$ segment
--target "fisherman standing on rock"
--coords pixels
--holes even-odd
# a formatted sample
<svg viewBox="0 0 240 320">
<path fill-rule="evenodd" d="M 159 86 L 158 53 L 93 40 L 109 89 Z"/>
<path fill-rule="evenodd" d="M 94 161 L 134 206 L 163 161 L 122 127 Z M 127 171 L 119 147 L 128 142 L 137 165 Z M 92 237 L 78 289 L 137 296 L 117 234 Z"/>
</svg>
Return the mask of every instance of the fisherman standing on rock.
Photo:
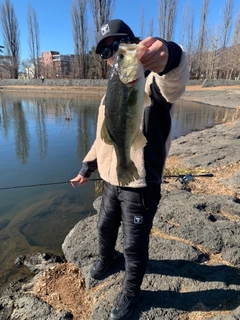
<svg viewBox="0 0 240 320">
<path fill-rule="evenodd" d="M 101 205 L 98 220 L 99 257 L 90 268 L 89 276 L 95 279 L 102 278 L 111 265 L 116 261 L 119 254 L 115 249 L 119 226 L 122 223 L 124 237 L 123 250 L 125 261 L 125 274 L 121 293 L 110 313 L 110 319 L 117 320 L 129 319 L 134 311 L 142 282 L 147 267 L 148 257 L 149 237 L 155 215 L 161 196 L 161 187 L 164 165 L 169 151 L 171 139 L 171 121 L 174 109 L 174 103 L 184 93 L 189 77 L 188 68 L 185 54 L 180 46 L 173 42 L 169 42 L 159 38 L 148 37 L 141 41 L 134 34 L 130 27 L 121 20 L 115 19 L 104 24 L 97 36 L 98 42 L 95 51 L 113 67 L 109 81 L 106 96 L 102 99 L 99 109 L 96 138 L 90 150 L 84 159 L 82 167 L 78 175 L 70 181 L 73 187 L 87 183 L 92 172 L 98 169 L 100 175 L 104 182 Z M 124 110 L 128 106 L 136 106 L 140 94 L 137 77 L 123 85 L 121 75 L 126 76 L 127 72 L 121 72 L 121 68 L 128 59 L 128 48 L 124 57 L 125 46 L 121 43 L 135 43 L 144 48 L 139 59 L 144 68 L 145 86 L 142 90 L 146 92 L 150 99 L 148 105 L 143 104 L 139 130 L 146 141 L 141 147 L 137 140 L 137 133 L 131 146 L 129 153 L 134 166 L 137 170 L 137 174 L 129 175 L 122 180 L 119 176 L 119 162 L 120 152 L 116 147 L 118 138 L 113 136 L 108 115 L 112 103 L 115 110 L 118 106 Z M 121 115 L 115 119 L 112 119 L 114 128 L 118 126 L 118 119 L 127 119 Z M 128 127 L 126 132 L 119 134 L 119 140 L 124 133 L 128 137 Z M 119 45 L 122 53 L 118 54 Z M 119 128 L 126 126 L 120 123 Z M 126 112 L 127 117 L 130 112 Z"/>
</svg>

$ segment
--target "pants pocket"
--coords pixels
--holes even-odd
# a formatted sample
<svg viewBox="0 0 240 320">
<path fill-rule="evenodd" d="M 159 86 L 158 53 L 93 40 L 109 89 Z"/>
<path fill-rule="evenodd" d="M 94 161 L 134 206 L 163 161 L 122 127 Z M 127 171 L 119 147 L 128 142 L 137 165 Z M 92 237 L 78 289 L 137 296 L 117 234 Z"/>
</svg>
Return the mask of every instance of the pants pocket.
<svg viewBox="0 0 240 320">
<path fill-rule="evenodd" d="M 156 185 L 158 186 L 149 186 L 145 188 L 142 189 L 141 195 L 142 199 L 142 203 L 145 209 L 150 210 L 156 210 L 158 205 L 161 198 L 161 190 L 160 185 Z"/>
</svg>

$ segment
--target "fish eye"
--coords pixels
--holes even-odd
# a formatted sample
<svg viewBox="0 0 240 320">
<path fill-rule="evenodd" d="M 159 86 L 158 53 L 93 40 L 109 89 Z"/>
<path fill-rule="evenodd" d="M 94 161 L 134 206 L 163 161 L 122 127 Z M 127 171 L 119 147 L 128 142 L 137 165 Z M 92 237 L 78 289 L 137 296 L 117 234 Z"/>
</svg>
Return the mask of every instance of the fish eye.
<svg viewBox="0 0 240 320">
<path fill-rule="evenodd" d="M 124 56 L 121 52 L 119 55 L 120 60 L 121 59 L 125 58 L 124 57 Z"/>
</svg>

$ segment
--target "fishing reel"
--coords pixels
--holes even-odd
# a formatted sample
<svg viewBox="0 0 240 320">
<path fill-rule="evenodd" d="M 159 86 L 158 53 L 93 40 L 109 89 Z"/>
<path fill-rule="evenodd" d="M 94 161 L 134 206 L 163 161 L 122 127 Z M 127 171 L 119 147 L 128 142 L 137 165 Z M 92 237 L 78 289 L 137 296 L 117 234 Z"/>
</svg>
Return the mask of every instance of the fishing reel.
<svg viewBox="0 0 240 320">
<path fill-rule="evenodd" d="M 190 193 L 191 189 L 189 185 L 189 184 L 191 181 L 195 181 L 194 177 L 213 177 L 213 174 L 211 173 L 208 173 L 204 174 L 187 174 L 171 175 L 167 175 L 163 177 L 168 178 L 176 177 L 176 180 L 174 181 L 178 181 L 180 182 L 182 186 L 181 185 L 181 190 L 189 191 Z"/>
<path fill-rule="evenodd" d="M 189 182 L 194 181 L 194 179 L 193 175 L 189 174 L 185 174 L 187 175 L 179 175 L 176 179 L 175 181 L 180 181 L 181 185 L 182 183 L 181 190 L 182 190 L 189 191 L 190 193 L 191 189 L 189 186 Z"/>
</svg>

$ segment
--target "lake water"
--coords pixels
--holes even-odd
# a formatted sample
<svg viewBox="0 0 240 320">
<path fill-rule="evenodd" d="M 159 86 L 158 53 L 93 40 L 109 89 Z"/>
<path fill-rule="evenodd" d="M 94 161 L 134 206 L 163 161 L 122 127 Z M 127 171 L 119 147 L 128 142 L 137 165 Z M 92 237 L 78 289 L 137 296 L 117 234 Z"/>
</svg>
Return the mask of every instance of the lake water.
<svg viewBox="0 0 240 320">
<path fill-rule="evenodd" d="M 17 274 L 25 274 L 26 270 L 17 268 L 14 264 L 15 259 L 21 255 L 39 252 L 49 252 L 61 255 L 61 245 L 65 237 L 77 222 L 91 214 L 95 213 L 92 204 L 97 195 L 97 185 L 95 181 L 75 189 L 69 184 L 64 183 L 42 186 L 7 189 L 2 188 L 43 184 L 65 182 L 76 176 L 81 166 L 81 162 L 94 140 L 98 106 L 100 99 L 100 95 L 55 93 L 38 93 L 0 92 L 0 99 L 0 218 L 0 286 L 15 278 Z M 173 138 L 220 123 L 233 120 L 237 117 L 236 110 L 212 106 L 180 100 L 177 104 L 173 124 Z M 91 178 L 97 178 L 94 174 Z"/>
</svg>

